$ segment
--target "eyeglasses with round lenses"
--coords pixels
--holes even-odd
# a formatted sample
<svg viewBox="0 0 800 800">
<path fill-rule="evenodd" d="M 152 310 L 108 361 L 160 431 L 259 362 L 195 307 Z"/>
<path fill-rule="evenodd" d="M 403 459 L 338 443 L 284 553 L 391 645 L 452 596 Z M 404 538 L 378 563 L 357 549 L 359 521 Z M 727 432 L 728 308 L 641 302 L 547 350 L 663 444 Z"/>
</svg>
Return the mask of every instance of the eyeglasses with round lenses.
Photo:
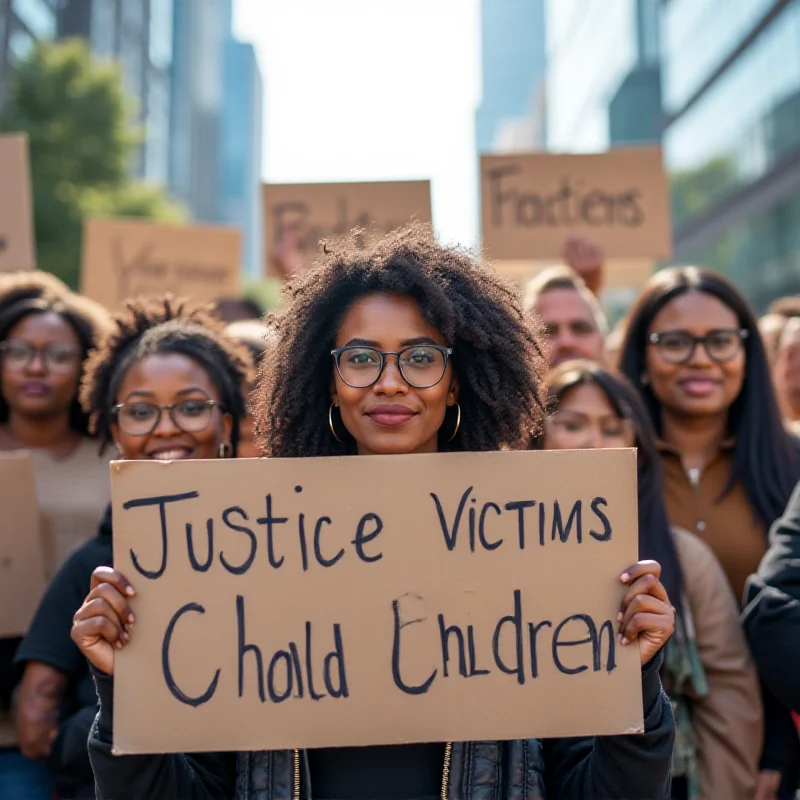
<svg viewBox="0 0 800 800">
<path fill-rule="evenodd" d="M 715 329 L 702 336 L 695 336 L 688 331 L 680 330 L 651 333 L 647 340 L 655 346 L 664 361 L 674 364 L 683 364 L 689 362 L 695 354 L 698 345 L 702 345 L 709 358 L 718 363 L 723 363 L 731 360 L 737 356 L 743 346 L 744 340 L 748 338 L 750 332 L 745 329 Z"/>
<path fill-rule="evenodd" d="M 136 400 L 115 405 L 113 410 L 118 425 L 123 432 L 132 436 L 143 436 L 151 434 L 159 424 L 164 411 L 168 412 L 173 423 L 183 433 L 199 433 L 207 428 L 211 420 L 214 407 L 223 407 L 214 400 L 193 398 L 169 405 L 158 405 L 150 402 Z"/>
<path fill-rule="evenodd" d="M 74 368 L 80 357 L 80 349 L 71 344 L 52 342 L 39 348 L 27 340 L 8 340 L 0 343 L 0 360 L 5 367 L 12 370 L 20 371 L 28 367 L 37 355 L 48 370 L 55 372 L 67 372 Z"/>
<path fill-rule="evenodd" d="M 335 349 L 331 351 L 339 376 L 344 383 L 352 388 L 367 388 L 378 382 L 385 367 L 387 356 L 396 357 L 399 371 L 404 380 L 412 387 L 420 389 L 431 388 L 441 381 L 446 371 L 448 360 L 453 352 L 452 348 L 427 344 L 407 347 L 398 352 L 382 351 L 375 348 L 353 345 Z"/>
</svg>

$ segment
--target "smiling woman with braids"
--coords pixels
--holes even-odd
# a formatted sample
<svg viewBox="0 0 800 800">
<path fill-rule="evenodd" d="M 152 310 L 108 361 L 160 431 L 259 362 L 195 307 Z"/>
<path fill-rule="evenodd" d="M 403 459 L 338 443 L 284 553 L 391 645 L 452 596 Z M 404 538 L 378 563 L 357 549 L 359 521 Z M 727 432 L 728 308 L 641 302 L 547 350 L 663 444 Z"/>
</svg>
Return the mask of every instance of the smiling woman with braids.
<svg viewBox="0 0 800 800">
<path fill-rule="evenodd" d="M 251 362 L 247 349 L 222 336 L 221 326 L 203 310 L 169 298 L 129 301 L 127 309 L 116 317 L 114 328 L 88 360 L 81 392 L 83 406 L 102 444 L 115 446 L 117 458 L 129 460 L 168 460 L 233 456 L 238 441 L 238 421 L 245 409 L 241 389 L 249 377 Z M 85 744 L 96 710 L 96 696 L 86 661 L 70 637 L 73 616 L 83 603 L 95 569 L 112 564 L 112 527 L 109 507 L 96 535 L 68 559 L 47 591 L 15 658 L 26 667 L 18 702 L 27 746 L 49 755 L 49 766 L 57 781 L 59 797 L 81 800 L 95 797 L 94 780 Z M 89 601 L 103 594 L 90 593 Z"/>
<path fill-rule="evenodd" d="M 272 457 L 428 453 L 439 451 L 495 450 L 522 446 L 539 421 L 542 402 L 539 387 L 543 359 L 537 333 L 527 326 L 517 294 L 466 252 L 437 245 L 426 228 L 413 227 L 386 237 L 366 250 L 344 244 L 289 289 L 284 311 L 272 320 L 276 337 L 257 389 L 263 448 Z M 129 641 L 131 587 L 126 578 L 113 570 L 95 574 L 94 600 L 78 613 L 72 635 L 95 668 L 101 710 L 88 745 L 100 800 L 152 797 L 161 799 L 278 800 L 315 797 L 330 800 L 431 800 L 435 798 L 600 800 L 607 797 L 667 799 L 674 723 L 658 677 L 661 649 L 672 632 L 674 616 L 654 562 L 640 562 L 621 576 L 629 587 L 622 604 L 621 641 L 638 647 L 643 670 L 644 735 L 595 738 L 414 744 L 391 746 L 229 754 L 113 756 L 112 747 L 114 653 Z"/>
</svg>

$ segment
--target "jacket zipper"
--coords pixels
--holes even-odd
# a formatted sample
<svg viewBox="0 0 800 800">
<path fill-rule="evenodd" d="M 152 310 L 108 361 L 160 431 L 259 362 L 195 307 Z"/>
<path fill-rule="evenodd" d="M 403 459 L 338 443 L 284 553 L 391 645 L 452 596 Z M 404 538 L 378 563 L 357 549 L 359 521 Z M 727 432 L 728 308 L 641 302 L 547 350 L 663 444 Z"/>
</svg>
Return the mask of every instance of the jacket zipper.
<svg viewBox="0 0 800 800">
<path fill-rule="evenodd" d="M 443 767 L 441 791 L 441 800 L 447 800 L 447 796 L 449 785 L 450 771 L 453 743 L 448 741 L 446 744 Z M 301 800 L 300 759 L 300 749 L 293 749 L 293 800 Z"/>
</svg>

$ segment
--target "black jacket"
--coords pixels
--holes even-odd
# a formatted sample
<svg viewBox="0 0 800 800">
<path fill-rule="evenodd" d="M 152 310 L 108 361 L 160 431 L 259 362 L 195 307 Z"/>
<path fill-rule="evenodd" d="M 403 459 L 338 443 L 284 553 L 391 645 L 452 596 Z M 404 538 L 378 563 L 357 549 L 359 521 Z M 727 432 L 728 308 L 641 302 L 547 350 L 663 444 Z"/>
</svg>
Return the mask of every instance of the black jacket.
<svg viewBox="0 0 800 800">
<path fill-rule="evenodd" d="M 643 669 L 644 735 L 458 743 L 453 746 L 448 794 L 450 800 L 541 800 L 668 800 L 670 793 L 670 767 L 674 734 L 674 722 L 668 700 L 661 687 L 658 671 L 662 660 L 660 655 Z M 95 776 L 98 800 L 139 800 L 146 797 L 162 800 L 289 800 L 293 797 L 295 757 L 293 751 L 126 756 L 112 756 L 113 678 L 93 671 L 101 707 L 90 735 L 89 752 Z M 314 796 L 303 779 L 302 797 Z M 299 754 L 301 775 L 306 773 L 304 754 Z"/>
<path fill-rule="evenodd" d="M 47 765 L 55 778 L 59 797 L 65 800 L 88 800 L 94 797 L 94 782 L 86 745 L 90 728 L 97 711 L 97 698 L 86 660 L 70 636 L 73 617 L 89 592 L 92 573 L 96 567 L 111 565 L 113 560 L 110 507 L 99 527 L 97 536 L 75 551 L 60 569 L 44 596 L 28 631 L 17 650 L 15 661 L 19 666 L 31 661 L 44 663 L 60 672 L 69 679 L 61 711 L 58 732 Z"/>
<path fill-rule="evenodd" d="M 792 786 L 796 785 L 800 747 L 798 733 L 789 716 L 788 710 L 800 711 L 800 484 L 793 493 L 783 516 L 776 521 L 770 532 L 770 546 L 755 575 L 751 576 L 746 585 L 742 618 L 746 635 L 764 687 L 766 735 L 762 768 L 779 770 L 787 776 Z"/>
</svg>

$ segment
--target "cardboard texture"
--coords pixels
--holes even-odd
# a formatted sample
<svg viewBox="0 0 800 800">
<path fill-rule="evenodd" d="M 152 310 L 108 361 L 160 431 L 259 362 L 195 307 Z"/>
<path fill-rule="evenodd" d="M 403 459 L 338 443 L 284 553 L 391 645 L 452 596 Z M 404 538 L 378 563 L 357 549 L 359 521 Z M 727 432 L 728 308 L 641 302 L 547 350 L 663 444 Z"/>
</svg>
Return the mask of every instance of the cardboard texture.
<svg viewBox="0 0 800 800">
<path fill-rule="evenodd" d="M 650 259 L 618 259 L 605 259 L 603 267 L 603 289 L 640 288 L 644 286 L 653 274 L 655 263 Z M 564 263 L 563 259 L 551 259 L 544 261 L 507 261 L 503 260 L 491 262 L 496 271 L 522 288 L 536 275 L 546 268 Z"/>
<path fill-rule="evenodd" d="M 23 451 L 0 454 L 0 508 L 4 509 L 0 517 L 0 638 L 19 636 L 25 633 L 45 590 L 43 547 L 32 460 L 29 454 Z"/>
<path fill-rule="evenodd" d="M 565 237 L 580 234 L 590 239 L 601 248 L 607 258 L 664 260 L 671 256 L 671 224 L 668 181 L 664 170 L 660 148 L 621 148 L 593 155 L 567 155 L 540 153 L 481 156 L 482 233 L 484 250 L 489 258 L 516 260 L 561 259 Z"/>
<path fill-rule="evenodd" d="M 114 747 L 117 753 L 178 752 L 365 745 L 422 741 L 483 740 L 637 732 L 643 727 L 638 647 L 619 647 L 613 631 L 624 590 L 617 577 L 637 559 L 636 455 L 634 450 L 523 452 L 258 460 L 112 463 L 115 565 L 137 588 L 132 604 L 137 619 L 130 644 L 115 657 Z M 443 656 L 442 624 L 448 631 Z"/>
<path fill-rule="evenodd" d="M 415 181 L 308 184 L 263 184 L 263 202 L 265 217 L 266 270 L 269 277 L 284 277 L 276 274 L 271 254 L 286 227 L 295 226 L 301 230 L 300 250 L 306 259 L 306 266 L 310 266 L 319 253 L 319 242 L 324 239 L 344 235 L 357 226 L 383 235 L 414 220 L 432 222 L 430 180 Z"/>
<path fill-rule="evenodd" d="M 32 193 L 29 165 L 28 140 L 25 134 L 2 134 L 0 138 L 0 272 L 35 269 L 36 265 L 33 224 Z"/>
<path fill-rule="evenodd" d="M 120 307 L 125 299 L 139 295 L 162 294 L 168 291 L 201 302 L 211 302 L 223 297 L 238 297 L 240 293 L 241 232 L 234 228 L 194 225 L 180 226 L 159 224 L 141 220 L 117 218 L 94 218 L 84 223 L 81 281 L 81 293 L 112 309 Z"/>
</svg>

